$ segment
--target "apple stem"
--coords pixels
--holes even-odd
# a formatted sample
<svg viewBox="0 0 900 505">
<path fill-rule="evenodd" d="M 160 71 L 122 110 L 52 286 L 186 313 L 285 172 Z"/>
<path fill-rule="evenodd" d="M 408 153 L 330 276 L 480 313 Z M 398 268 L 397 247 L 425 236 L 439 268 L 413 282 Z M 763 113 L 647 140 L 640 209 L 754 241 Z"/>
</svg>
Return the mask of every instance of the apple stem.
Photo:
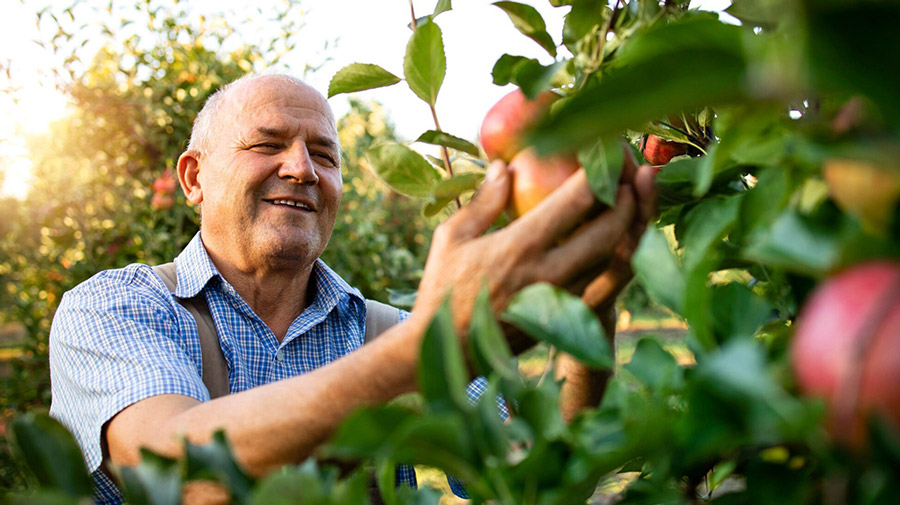
<svg viewBox="0 0 900 505">
<path fill-rule="evenodd" d="M 413 30 L 417 29 L 417 24 L 416 17 L 412 0 L 409 0 L 410 11 L 411 15 L 412 21 L 411 25 Z"/>
</svg>

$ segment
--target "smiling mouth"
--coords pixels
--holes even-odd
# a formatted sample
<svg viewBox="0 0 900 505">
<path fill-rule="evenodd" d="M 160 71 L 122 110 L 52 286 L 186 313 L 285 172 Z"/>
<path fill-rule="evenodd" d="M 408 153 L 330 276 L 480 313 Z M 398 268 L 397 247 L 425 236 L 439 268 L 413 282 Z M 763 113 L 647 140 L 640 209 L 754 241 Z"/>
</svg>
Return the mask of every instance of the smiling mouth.
<svg viewBox="0 0 900 505">
<path fill-rule="evenodd" d="M 315 209 L 301 202 L 296 201 L 279 199 L 280 200 L 265 200 L 269 203 L 279 206 L 283 206 L 301 210 L 313 212 Z"/>
</svg>

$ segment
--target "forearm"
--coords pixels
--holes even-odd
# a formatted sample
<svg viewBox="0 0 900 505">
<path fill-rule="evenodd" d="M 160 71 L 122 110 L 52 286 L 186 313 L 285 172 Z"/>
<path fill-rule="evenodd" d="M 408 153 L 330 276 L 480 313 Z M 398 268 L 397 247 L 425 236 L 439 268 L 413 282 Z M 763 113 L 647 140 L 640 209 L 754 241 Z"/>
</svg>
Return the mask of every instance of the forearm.
<svg viewBox="0 0 900 505">
<path fill-rule="evenodd" d="M 427 322 L 414 315 L 405 322 L 390 329 L 362 349 L 325 366 L 305 374 L 203 403 L 186 397 L 150 398 L 129 407 L 111 421 L 108 436 L 112 460 L 120 464 L 136 464 L 139 460 L 138 448 L 144 446 L 166 455 L 176 457 L 182 454 L 182 437 L 196 444 L 207 443 L 217 430 L 224 430 L 237 459 L 250 474 L 261 475 L 284 464 L 302 461 L 331 436 L 342 420 L 357 408 L 386 402 L 398 395 L 415 389 L 415 374 L 419 347 Z"/>
<path fill-rule="evenodd" d="M 581 410 L 599 405 L 609 379 L 612 375 L 612 370 L 597 371 L 586 366 L 571 356 L 565 353 L 559 353 L 556 358 L 555 365 L 555 376 L 557 380 L 565 379 L 560 392 L 560 409 L 566 422 L 571 421 Z M 615 348 L 614 341 L 616 321 L 616 315 L 614 307 L 610 307 L 597 313 L 606 334 L 607 340 L 615 358 Z"/>
</svg>

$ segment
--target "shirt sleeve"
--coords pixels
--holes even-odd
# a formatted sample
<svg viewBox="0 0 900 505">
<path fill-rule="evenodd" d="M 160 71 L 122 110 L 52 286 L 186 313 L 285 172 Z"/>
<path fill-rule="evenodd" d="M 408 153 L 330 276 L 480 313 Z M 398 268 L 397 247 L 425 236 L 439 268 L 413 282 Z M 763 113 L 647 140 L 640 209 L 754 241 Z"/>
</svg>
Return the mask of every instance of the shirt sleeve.
<svg viewBox="0 0 900 505">
<path fill-rule="evenodd" d="M 149 268 L 133 266 L 125 269 L 102 272 L 65 294 L 52 323 L 49 344 L 52 395 L 51 414 L 58 419 L 73 433 L 81 448 L 90 471 L 97 470 L 101 461 L 101 429 L 106 422 L 129 405 L 152 396 L 163 394 L 178 394 L 205 401 L 210 397 L 200 377 L 199 342 L 195 342 L 197 354 L 189 352 L 183 317 L 167 290 Z"/>
</svg>

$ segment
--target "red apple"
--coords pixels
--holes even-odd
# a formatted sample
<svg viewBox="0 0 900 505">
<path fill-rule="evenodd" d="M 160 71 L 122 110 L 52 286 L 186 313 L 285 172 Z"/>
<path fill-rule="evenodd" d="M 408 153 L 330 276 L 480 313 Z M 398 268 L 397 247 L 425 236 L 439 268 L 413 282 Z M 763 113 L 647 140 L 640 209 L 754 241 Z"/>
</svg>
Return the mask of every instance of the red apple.
<svg viewBox="0 0 900 505">
<path fill-rule="evenodd" d="M 155 210 L 168 210 L 172 208 L 174 204 L 174 197 L 170 194 L 158 193 L 154 193 L 151 203 L 151 208 Z"/>
<path fill-rule="evenodd" d="M 518 89 L 502 97 L 485 115 L 480 132 L 480 139 L 484 150 L 489 160 L 500 159 L 508 162 L 524 147 L 522 138 L 527 129 L 539 120 L 548 111 L 550 107 L 560 96 L 551 91 L 541 92 L 535 100 L 530 100 Z"/>
<path fill-rule="evenodd" d="M 823 282 L 811 296 L 798 317 L 792 344 L 792 365 L 800 390 L 806 394 L 824 398 L 828 408 L 828 428 L 836 440 L 850 447 L 860 448 L 866 440 L 866 421 L 871 414 L 880 415 L 900 430 L 900 263 L 878 261 L 859 265 Z"/>
<path fill-rule="evenodd" d="M 508 211 L 513 218 L 523 215 L 534 207 L 580 168 L 577 159 L 570 155 L 559 155 L 547 158 L 540 158 L 533 149 L 526 149 L 515 156 L 509 163 L 509 169 L 512 176 L 512 197 Z"/>
<path fill-rule="evenodd" d="M 165 194 L 172 193 L 175 191 L 177 184 L 174 175 L 171 170 L 167 170 L 153 182 L 153 188 L 155 192 Z"/>
<path fill-rule="evenodd" d="M 647 136 L 642 147 L 642 153 L 646 161 L 652 165 L 658 166 L 667 164 L 673 157 L 685 154 L 688 150 L 688 146 L 682 143 L 665 140 L 653 134 Z"/>
</svg>

